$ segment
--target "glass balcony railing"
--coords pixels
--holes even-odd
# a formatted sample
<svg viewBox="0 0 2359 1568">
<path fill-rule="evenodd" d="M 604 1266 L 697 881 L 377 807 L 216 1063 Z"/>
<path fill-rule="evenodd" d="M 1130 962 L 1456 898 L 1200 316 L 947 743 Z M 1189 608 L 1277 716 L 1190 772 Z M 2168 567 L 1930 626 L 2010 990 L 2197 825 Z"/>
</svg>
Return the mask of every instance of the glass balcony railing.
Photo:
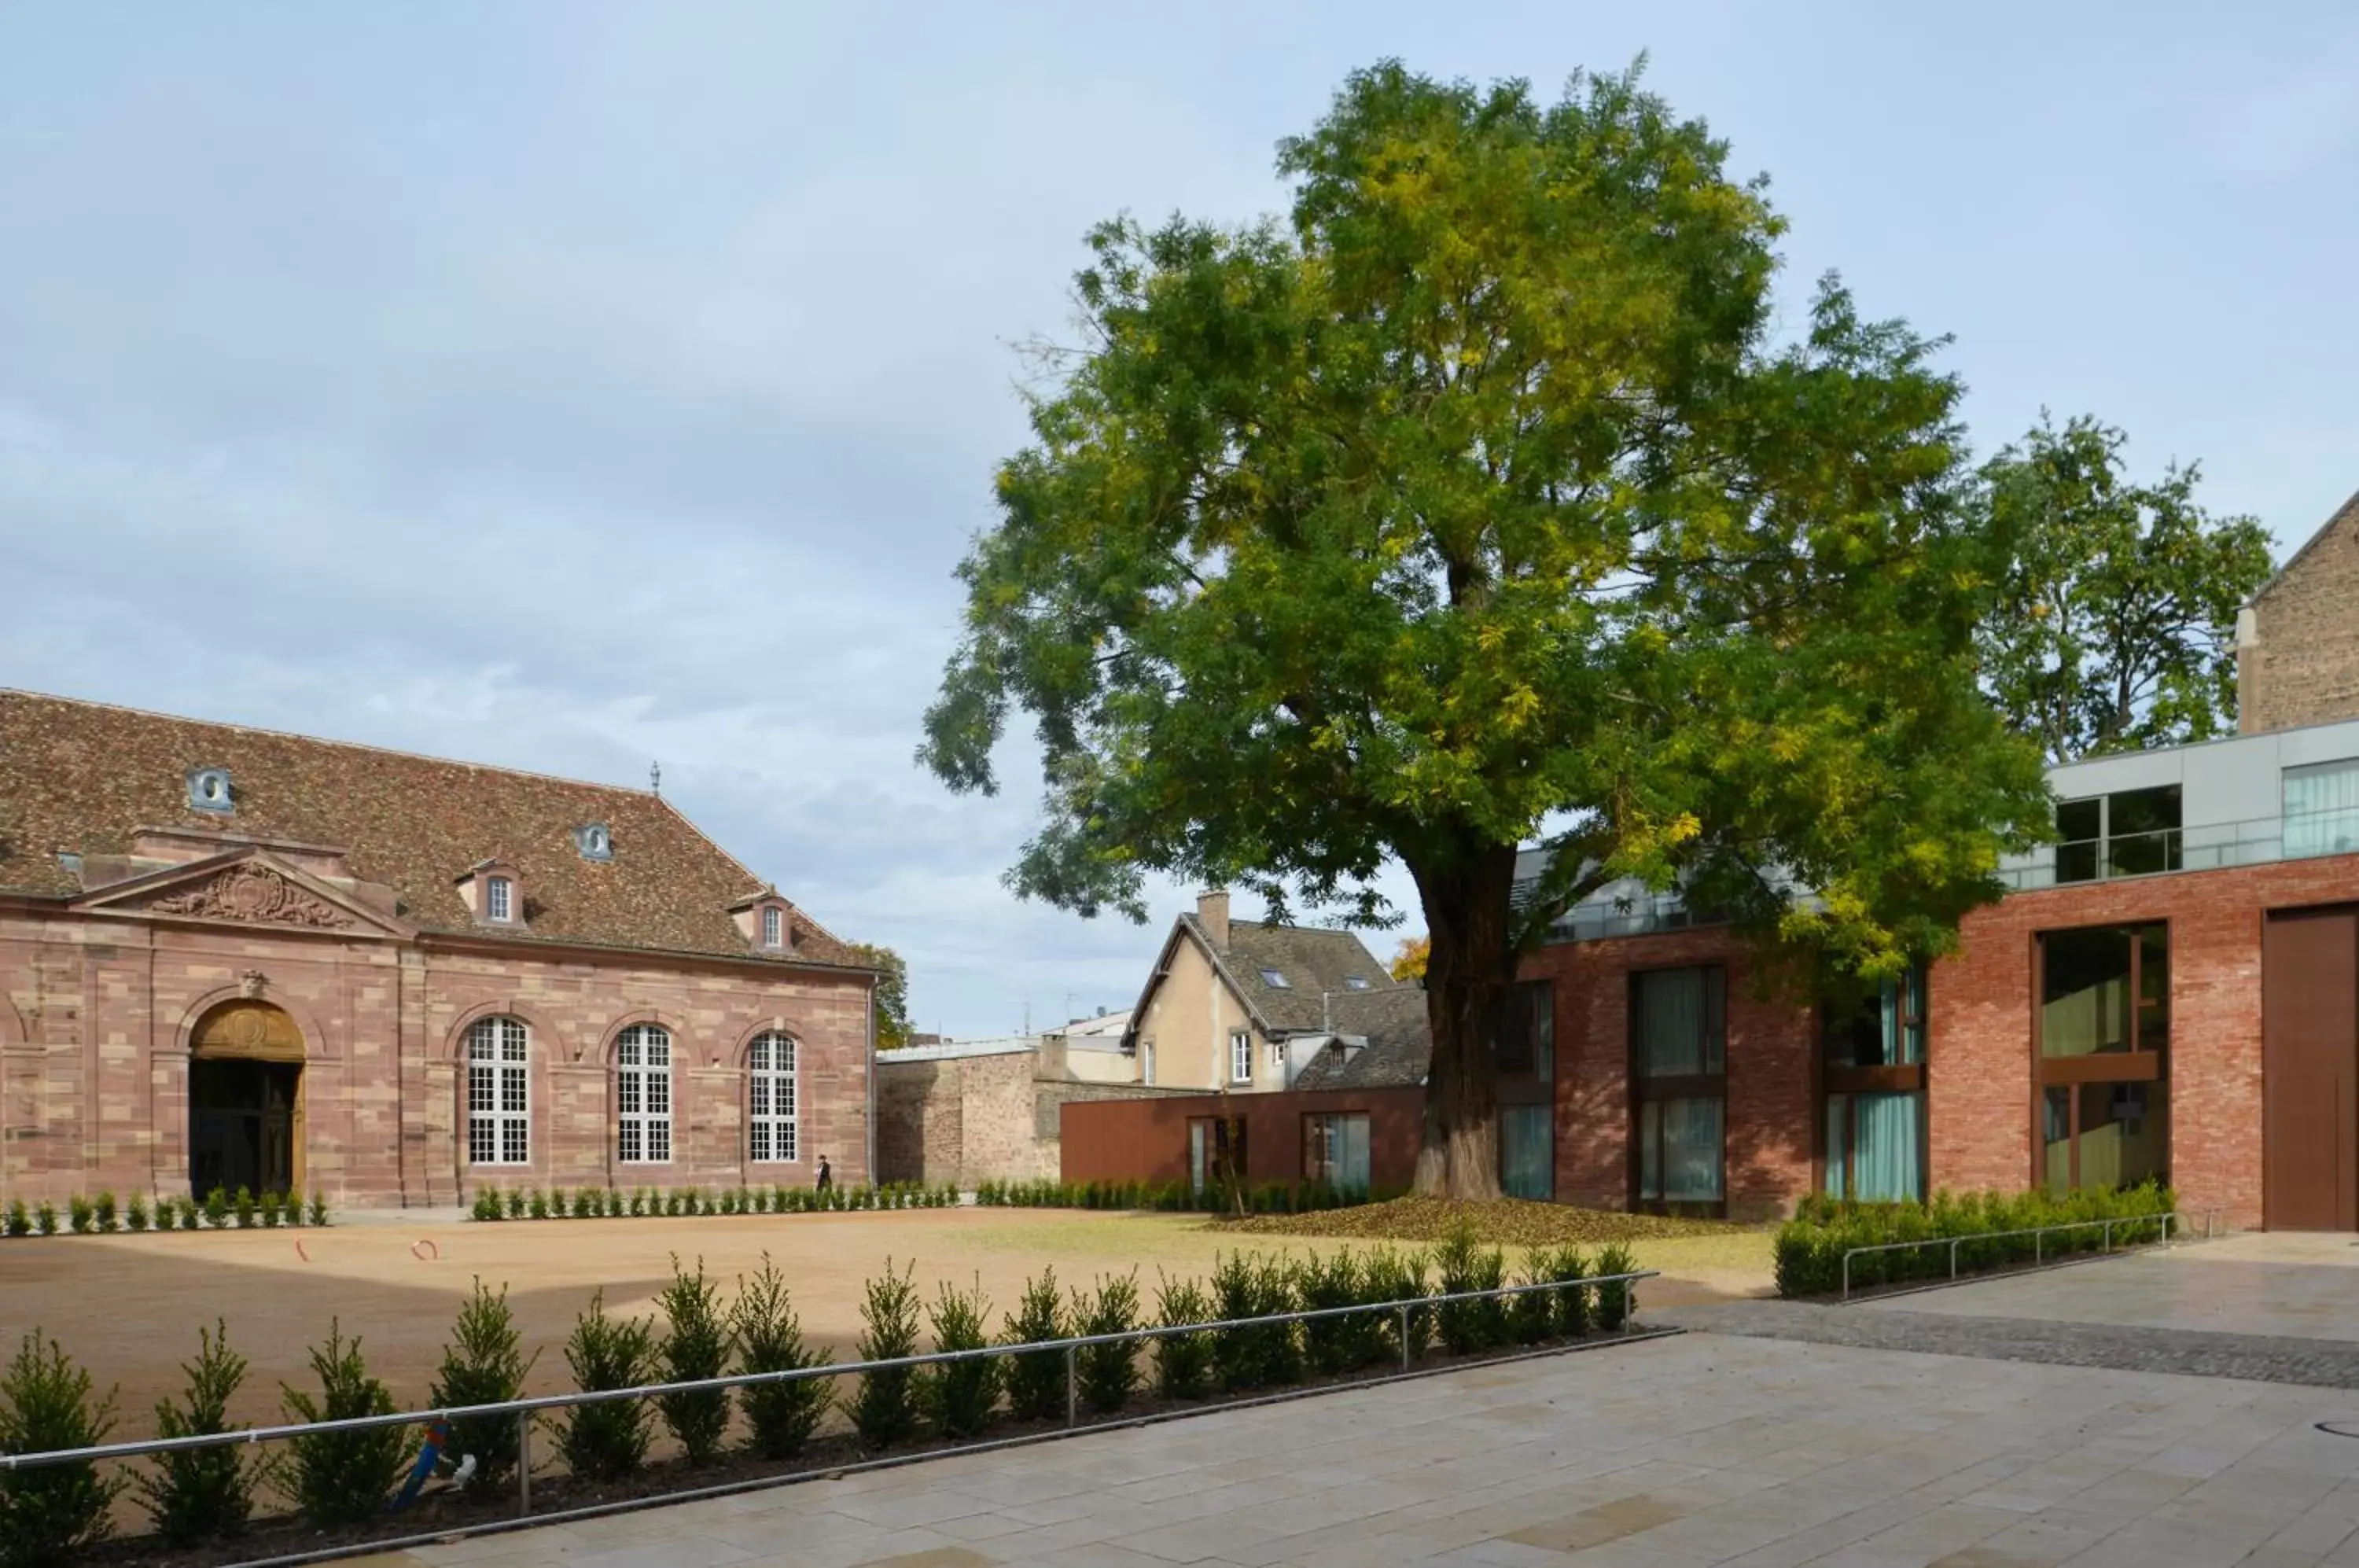
<svg viewBox="0 0 2359 1568">
<path fill-rule="evenodd" d="M 2346 808 L 2060 843 L 2004 862 L 1998 875 L 2010 889 L 2017 891 L 2076 883 L 2173 872 L 2208 870 L 2336 854 L 2359 853 L 2359 808 Z"/>
</svg>

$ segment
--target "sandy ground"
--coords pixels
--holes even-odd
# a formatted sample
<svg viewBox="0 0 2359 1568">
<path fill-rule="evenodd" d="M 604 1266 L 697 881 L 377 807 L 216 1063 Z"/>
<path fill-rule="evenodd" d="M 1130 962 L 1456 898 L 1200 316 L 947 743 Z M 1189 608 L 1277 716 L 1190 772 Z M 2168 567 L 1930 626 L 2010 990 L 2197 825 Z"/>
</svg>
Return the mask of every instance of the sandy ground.
<svg viewBox="0 0 2359 1568">
<path fill-rule="evenodd" d="M 254 1363 L 240 1416 L 254 1421 L 277 1420 L 280 1383 L 314 1387 L 306 1355 L 334 1320 L 363 1338 L 370 1367 L 404 1408 L 423 1407 L 453 1312 L 477 1277 L 508 1290 L 526 1346 L 541 1350 L 527 1391 L 552 1392 L 571 1387 L 561 1348 L 576 1315 L 603 1284 L 610 1310 L 647 1313 L 676 1254 L 691 1266 L 699 1257 L 726 1292 L 768 1252 L 788 1278 L 810 1342 L 852 1351 L 863 1284 L 890 1259 L 915 1267 L 919 1291 L 930 1301 L 939 1281 L 980 1282 L 998 1315 L 1013 1305 L 1027 1277 L 1049 1264 L 1069 1286 L 1136 1268 L 1151 1306 L 1158 1273 L 1204 1275 L 1236 1241 L 1195 1216 L 967 1209 L 874 1214 L 514 1223 L 368 1223 L 310 1230 L 31 1238 L 0 1243 L 0 1343 L 9 1349 L 35 1324 L 54 1334 L 103 1387 L 119 1386 L 122 1439 L 153 1432 L 152 1405 L 181 1384 L 179 1364 L 196 1353 L 198 1326 L 225 1318 L 232 1345 Z M 1767 1291 L 1767 1236 L 1752 1233 L 1638 1244 L 1640 1265 L 1666 1270 L 1641 1300 L 1658 1305 Z M 1240 1239 L 1258 1250 L 1332 1250 L 1336 1242 L 1257 1236 Z"/>
</svg>

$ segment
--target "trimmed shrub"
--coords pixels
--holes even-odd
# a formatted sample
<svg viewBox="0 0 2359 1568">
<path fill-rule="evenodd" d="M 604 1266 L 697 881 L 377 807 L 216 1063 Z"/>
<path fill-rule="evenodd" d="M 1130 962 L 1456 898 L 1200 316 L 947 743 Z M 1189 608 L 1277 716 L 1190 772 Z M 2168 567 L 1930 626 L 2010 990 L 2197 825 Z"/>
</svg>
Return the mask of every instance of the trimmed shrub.
<svg viewBox="0 0 2359 1568">
<path fill-rule="evenodd" d="M 567 1190 L 561 1187 L 556 1187 L 551 1190 L 549 1206 L 550 1217 L 560 1219 L 571 1217 L 573 1212 L 571 1196 Z"/>
<path fill-rule="evenodd" d="M 1138 1389 L 1137 1341 L 1124 1342 L 1079 1347 L 1076 1371 L 1081 1401 L 1093 1414 L 1106 1415 L 1118 1412 Z M 1093 1293 L 1086 1298 L 1077 1290 L 1071 1299 L 1072 1328 L 1075 1337 L 1130 1333 L 1140 1326 L 1141 1300 L 1135 1272 L 1120 1276 L 1101 1278 Z"/>
<path fill-rule="evenodd" d="M 1576 1338 L 1586 1333 L 1591 1322 L 1591 1287 L 1573 1283 L 1547 1295 L 1554 1333 L 1560 1337 Z M 1576 1247 L 1570 1246 L 1537 1251 L 1531 1260 L 1534 1276 L 1559 1282 L 1576 1281 L 1588 1278 L 1592 1266 Z"/>
<path fill-rule="evenodd" d="M 502 1219 L 505 1212 L 499 1195 L 495 1191 L 487 1188 L 479 1190 L 472 1205 L 471 1218 L 479 1222 L 495 1222 Z"/>
<path fill-rule="evenodd" d="M 634 1187 L 629 1199 L 629 1214 L 633 1217 L 644 1217 L 647 1212 L 647 1193 L 645 1188 Z"/>
<path fill-rule="evenodd" d="M 914 1262 L 907 1273 L 896 1273 L 888 1257 L 884 1277 L 867 1281 L 862 1313 L 865 1326 L 857 1345 L 857 1358 L 864 1361 L 891 1360 L 918 1354 L 919 1302 L 913 1282 Z M 893 1367 L 863 1374 L 861 1390 L 847 1411 L 862 1443 L 870 1449 L 883 1449 L 916 1435 L 918 1417 L 914 1368 Z"/>
<path fill-rule="evenodd" d="M 1294 1267 L 1294 1284 L 1302 1310 L 1316 1311 L 1353 1306 L 1364 1301 L 1361 1260 L 1347 1247 L 1322 1258 L 1315 1253 L 1298 1260 Z M 1361 1341 L 1375 1326 L 1375 1313 L 1344 1313 L 1335 1316 L 1304 1320 L 1300 1328 L 1308 1368 L 1315 1375 L 1333 1375 L 1364 1364 Z"/>
<path fill-rule="evenodd" d="M 252 1512 L 254 1476 L 238 1447 L 223 1446 L 162 1453 L 149 1457 L 154 1472 L 136 1476 L 136 1486 L 157 1531 L 168 1544 L 182 1546 L 242 1531 Z M 247 1360 L 227 1346 L 225 1322 L 218 1319 L 212 1332 L 200 1328 L 201 1348 L 197 1359 L 181 1365 L 186 1380 L 182 1403 L 166 1399 L 156 1405 L 157 1436 L 168 1439 L 224 1433 L 235 1430 L 227 1420 L 227 1409 L 249 1371 Z"/>
<path fill-rule="evenodd" d="M 603 1212 L 609 1217 L 622 1217 L 625 1212 L 623 1195 L 618 1190 L 610 1188 L 605 1191 Z"/>
<path fill-rule="evenodd" d="M 470 1297 L 459 1309 L 429 1394 L 429 1402 L 438 1408 L 501 1403 L 521 1397 L 524 1381 L 538 1354 L 524 1355 L 505 1286 L 495 1295 L 477 1276 Z M 485 1416 L 451 1421 L 450 1455 L 473 1454 L 477 1465 L 475 1484 L 488 1491 L 511 1475 L 518 1458 L 518 1426 L 513 1416 Z"/>
<path fill-rule="evenodd" d="M 38 1205 L 37 1212 L 37 1225 L 38 1233 L 44 1236 L 56 1235 L 59 1228 L 57 1213 L 53 1204 L 45 1201 Z"/>
<path fill-rule="evenodd" d="M 663 1200 L 663 1213 L 669 1216 L 680 1216 L 683 1212 L 683 1195 L 679 1191 L 672 1191 L 666 1193 Z"/>
<path fill-rule="evenodd" d="M 1429 1296 L 1428 1262 L 1422 1253 L 1405 1250 L 1387 1243 L 1371 1249 L 1362 1266 L 1366 1300 L 1375 1302 L 1416 1301 Z M 1430 1347 L 1434 1325 L 1433 1309 L 1418 1305 L 1404 1314 L 1397 1311 L 1380 1314 L 1380 1330 L 1388 1356 L 1414 1359 L 1424 1356 Z M 1399 1339 L 1405 1325 L 1409 1341 L 1404 1347 Z"/>
<path fill-rule="evenodd" d="M 82 1547 L 105 1540 L 112 1532 L 111 1508 L 125 1482 L 118 1476 L 102 1477 L 93 1464 L 81 1463 L 0 1472 L 0 1563 L 9 1568 L 51 1568 Z M 103 1442 L 115 1422 L 114 1392 L 93 1402 L 92 1377 L 38 1328 L 26 1334 L 0 1380 L 0 1452 L 19 1454 L 92 1446 Z"/>
<path fill-rule="evenodd" d="M 2131 1247 L 2160 1239 L 2161 1216 L 2177 1212 L 2176 1190 L 2155 1182 L 2123 1189 L 2093 1188 L 2060 1195 L 2034 1190 L 2019 1193 L 1937 1193 L 1931 1203 L 1867 1203 L 1817 1195 L 1805 1199 L 1775 1240 L 1776 1275 L 1779 1295 L 1789 1298 L 1833 1294 L 1842 1289 L 1843 1253 L 1853 1248 L 1919 1241 L 1934 1244 L 1861 1256 L 1854 1259 L 1850 1279 L 1854 1290 L 1949 1275 L 1951 1248 L 1938 1244 L 1945 1239 L 2105 1220 L 2129 1221 L 2112 1226 L 2112 1245 Z M 2102 1248 L 2107 1237 L 2102 1225 L 2041 1236 L 2017 1236 L 1961 1242 L 1957 1256 L 1961 1274 L 2008 1267 Z"/>
<path fill-rule="evenodd" d="M 527 1208 L 530 1218 L 537 1221 L 549 1219 L 549 1207 L 547 1196 L 537 1186 L 528 1192 Z"/>
<path fill-rule="evenodd" d="M 1629 1281 L 1595 1285 L 1595 1319 L 1598 1327 L 1608 1332 L 1619 1332 L 1628 1321 L 1631 1292 Z M 1602 1278 L 1630 1273 L 1636 1269 L 1635 1259 L 1625 1246 L 1616 1242 L 1601 1249 L 1593 1263 L 1594 1276 Z"/>
<path fill-rule="evenodd" d="M 1153 1342 L 1157 1392 L 1169 1399 L 1196 1399 L 1204 1397 L 1210 1379 L 1212 1354 L 1212 1334 L 1201 1332 L 1161 1335 Z M 1193 1279 L 1174 1280 L 1161 1276 L 1157 1302 L 1158 1323 L 1169 1326 L 1206 1322 L 1213 1316 L 1212 1303 L 1201 1286 Z"/>
<path fill-rule="evenodd" d="M 102 1234 L 115 1233 L 120 1227 L 120 1224 L 116 1196 L 112 1191 L 102 1191 L 97 1196 L 92 1205 L 95 1229 Z"/>
<path fill-rule="evenodd" d="M 1010 1358 L 1006 1377 L 1011 1412 L 1019 1420 L 1060 1420 L 1065 1413 L 1067 1392 L 1063 1352 L 1048 1351 L 1016 1355 Z M 1016 1310 L 1006 1318 L 1000 1342 L 1008 1345 L 1021 1345 L 1068 1337 L 1061 1294 L 1051 1266 L 1027 1282 Z"/>
<path fill-rule="evenodd" d="M 668 1327 L 660 1350 L 660 1379 L 667 1382 L 684 1382 L 720 1377 L 725 1374 L 734 1339 L 715 1284 L 706 1275 L 700 1257 L 694 1275 L 682 1271 L 676 1254 L 672 1257 L 673 1279 L 657 1297 Z M 726 1388 L 674 1392 L 657 1397 L 658 1410 L 691 1465 L 706 1465 L 719 1454 L 729 1420 L 730 1403 Z"/>
<path fill-rule="evenodd" d="M 505 1199 L 506 1217 L 512 1220 L 522 1218 L 526 1216 L 527 1201 L 526 1192 L 522 1190 L 512 1189 L 506 1192 Z"/>
<path fill-rule="evenodd" d="M 750 1280 L 741 1277 L 730 1320 L 738 1342 L 738 1372 L 747 1374 L 791 1371 L 823 1364 L 821 1354 L 806 1349 L 788 1288 L 766 1252 L 760 1269 Z M 814 1377 L 744 1387 L 736 1391 L 751 1433 L 750 1447 L 764 1460 L 788 1460 L 799 1455 L 832 1401 L 832 1381 Z"/>
<path fill-rule="evenodd" d="M 146 1199 L 142 1195 L 135 1193 L 129 1200 L 125 1207 L 124 1218 L 127 1229 L 134 1233 L 144 1233 L 149 1228 L 150 1214 Z"/>
<path fill-rule="evenodd" d="M 274 1190 L 266 1190 L 259 1201 L 260 1220 L 264 1228 L 277 1228 L 281 1220 L 282 1205 L 280 1194 Z"/>
<path fill-rule="evenodd" d="M 187 1231 L 198 1230 L 203 1216 L 200 1207 L 192 1199 L 181 1203 L 179 1206 L 179 1220 L 180 1228 Z"/>
<path fill-rule="evenodd" d="M 229 1194 L 223 1187 L 217 1184 L 206 1196 L 204 1202 L 204 1215 L 207 1225 L 215 1229 L 225 1228 L 230 1223 L 231 1203 Z"/>
<path fill-rule="evenodd" d="M 1555 1334 L 1555 1315 L 1551 1291 L 1528 1290 L 1505 1299 L 1507 1338 L 1511 1343 L 1528 1345 L 1544 1342 Z M 1552 1281 L 1537 1251 L 1527 1260 L 1525 1269 L 1513 1283 L 1526 1286 L 1549 1284 Z"/>
<path fill-rule="evenodd" d="M 326 1227 L 332 1224 L 332 1209 L 321 1190 L 314 1188 L 310 1193 L 308 1210 L 308 1224 L 313 1227 Z"/>
<path fill-rule="evenodd" d="M 32 1233 L 32 1217 L 22 1196 L 11 1197 L 7 1205 L 5 1223 L 5 1234 L 10 1236 L 23 1236 Z"/>
<path fill-rule="evenodd" d="M 1433 1251 L 1439 1294 L 1498 1289 L 1505 1281 L 1505 1259 L 1500 1248 L 1478 1246 L 1471 1226 L 1459 1225 Z M 1443 1301 L 1437 1307 L 1437 1334 L 1445 1348 L 1454 1354 L 1468 1354 L 1503 1344 L 1506 1338 L 1506 1311 L 1500 1297 L 1469 1301 Z"/>
<path fill-rule="evenodd" d="M 95 1221 L 93 1205 L 90 1201 L 79 1195 L 69 1198 L 68 1209 L 71 1232 L 78 1235 L 92 1233 Z"/>
<path fill-rule="evenodd" d="M 1295 1323 L 1278 1323 L 1213 1330 L 1212 1369 L 1223 1388 L 1231 1391 L 1299 1381 L 1302 1369 Z M 1282 1259 L 1241 1252 L 1218 1257 L 1212 1279 L 1212 1305 L 1218 1319 L 1251 1318 L 1295 1310 L 1292 1276 Z"/>
<path fill-rule="evenodd" d="M 233 1196 L 232 1204 L 238 1228 L 253 1228 L 256 1225 L 259 1210 L 256 1199 L 248 1188 L 241 1186 Z"/>
<path fill-rule="evenodd" d="M 355 1431 L 309 1433 L 288 1440 L 284 1474 L 286 1486 L 306 1521 L 321 1530 L 364 1522 L 377 1516 L 403 1465 L 407 1432 L 399 1426 L 386 1426 Z M 321 1386 L 320 1398 L 282 1384 L 288 1421 L 311 1423 L 394 1413 L 397 1408 L 386 1385 L 367 1375 L 360 1339 L 342 1340 L 338 1321 L 332 1319 L 330 1341 L 310 1349 L 310 1360 Z"/>
<path fill-rule="evenodd" d="M 593 1482 L 625 1478 L 643 1466 L 649 1443 L 651 1416 L 643 1399 L 627 1399 L 574 1406 L 559 1426 L 558 1449 L 575 1475 Z M 566 1345 L 567 1361 L 577 1388 L 584 1392 L 635 1388 L 650 1381 L 656 1356 L 651 1319 L 610 1317 L 604 1310 L 602 1288 L 580 1315 Z"/>
<path fill-rule="evenodd" d="M 739 1203 L 736 1192 L 733 1190 L 723 1189 L 719 1201 L 720 1212 L 724 1215 L 734 1217 L 738 1212 Z"/>
<path fill-rule="evenodd" d="M 989 1425 L 998 1401 L 1005 1368 L 998 1357 L 982 1356 L 938 1365 L 926 1368 L 919 1388 L 921 1406 L 944 1435 L 961 1438 L 977 1436 Z M 979 1281 L 963 1292 L 944 1282 L 928 1312 L 938 1352 L 980 1350 L 989 1345 L 988 1315 L 991 1304 L 981 1291 Z"/>
<path fill-rule="evenodd" d="M 305 1207 L 300 1194 L 290 1191 L 287 1197 L 282 1212 L 283 1223 L 289 1227 L 300 1228 L 305 1223 Z"/>
</svg>

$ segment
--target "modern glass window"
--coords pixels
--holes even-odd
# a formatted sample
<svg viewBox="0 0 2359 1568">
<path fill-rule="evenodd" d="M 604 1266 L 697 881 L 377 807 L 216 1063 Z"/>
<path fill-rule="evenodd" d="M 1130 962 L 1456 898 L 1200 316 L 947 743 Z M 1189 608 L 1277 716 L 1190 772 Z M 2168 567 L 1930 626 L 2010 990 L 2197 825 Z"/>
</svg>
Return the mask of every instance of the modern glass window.
<svg viewBox="0 0 2359 1568">
<path fill-rule="evenodd" d="M 1265 984 L 1272 988 L 1282 989 L 1291 988 L 1289 983 L 1281 970 L 1276 968 L 1265 967 L 1258 971 Z"/>
<path fill-rule="evenodd" d="M 1631 979 L 1634 1117 L 1635 1198 L 1640 1204 L 1720 1205 L 1725 1202 L 1723 1148 L 1725 1086 L 1725 971 L 1716 965 L 1636 973 Z"/>
<path fill-rule="evenodd" d="M 1253 1062 L 1250 1032 L 1239 1029 L 1230 1033 L 1231 1081 L 1235 1083 L 1249 1083 L 1253 1078 Z"/>
<path fill-rule="evenodd" d="M 798 1160 L 797 1042 L 790 1037 L 777 1031 L 758 1034 L 748 1046 L 748 1158 L 754 1161 L 792 1162 Z"/>
<path fill-rule="evenodd" d="M 2359 853 L 2359 758 L 2286 769 L 2283 775 L 2283 852 L 2288 858 L 2332 854 Z"/>
<path fill-rule="evenodd" d="M 1499 1115 L 1501 1189 L 1507 1196 L 1545 1202 L 1554 1198 L 1552 1107 L 1544 1104 L 1502 1105 Z"/>
<path fill-rule="evenodd" d="M 512 881 L 504 877 L 492 877 L 486 882 L 486 919 L 493 921 L 506 922 L 512 919 Z"/>
<path fill-rule="evenodd" d="M 658 1026 L 643 1024 L 627 1027 L 618 1038 L 616 1048 L 617 1158 L 623 1163 L 666 1163 L 671 1160 L 671 1040 L 669 1031 Z"/>
<path fill-rule="evenodd" d="M 1152 1085 L 1156 1081 L 1155 1044 L 1151 1038 L 1140 1041 L 1140 1083 Z"/>
<path fill-rule="evenodd" d="M 1493 1037 L 1496 1071 L 1504 1076 L 1530 1076 L 1540 1083 L 1551 1082 L 1553 1064 L 1553 982 L 1543 980 L 1516 983 L 1503 995 L 1496 1013 Z"/>
<path fill-rule="evenodd" d="M 2056 881 L 2062 883 L 2180 870 L 2181 864 L 2181 797 L 2180 786 L 2173 785 L 2060 802 L 2057 809 Z"/>
<path fill-rule="evenodd" d="M 762 942 L 764 947 L 775 949 L 783 945 L 784 913 L 776 906 L 765 906 L 761 915 Z"/>
<path fill-rule="evenodd" d="M 1242 1178 L 1246 1170 L 1246 1124 L 1242 1117 L 1229 1118 L 1191 1118 L 1188 1123 L 1191 1192 L 1201 1195 L 1209 1186 Z"/>
<path fill-rule="evenodd" d="M 2056 1192 L 2168 1179 L 2169 985 L 2168 926 L 2149 923 L 2044 932 L 2038 938 L 2036 1060 L 2036 1180 Z"/>
<path fill-rule="evenodd" d="M 1344 986 L 1349 991 L 1364 991 L 1370 988 L 1370 982 L 1367 977 L 1356 975 L 1349 975 L 1344 977 Z"/>
<path fill-rule="evenodd" d="M 1304 1117 L 1303 1176 L 1307 1181 L 1324 1181 L 1340 1191 L 1365 1192 L 1370 1183 L 1369 1116 L 1364 1113 L 1308 1114 Z"/>
<path fill-rule="evenodd" d="M 1926 984 L 1922 969 L 1911 969 L 1860 995 L 1832 999 L 1822 1005 L 1824 1094 L 1821 1152 L 1824 1190 L 1832 1195 L 1875 1203 L 1922 1198 L 1924 1194 L 1925 1138 L 1924 1073 L 1927 1052 Z"/>
<path fill-rule="evenodd" d="M 471 1165 L 524 1164 L 529 1161 L 528 1034 L 523 1021 L 506 1016 L 482 1018 L 470 1027 L 467 1037 L 468 1072 L 469 1158 Z"/>
</svg>

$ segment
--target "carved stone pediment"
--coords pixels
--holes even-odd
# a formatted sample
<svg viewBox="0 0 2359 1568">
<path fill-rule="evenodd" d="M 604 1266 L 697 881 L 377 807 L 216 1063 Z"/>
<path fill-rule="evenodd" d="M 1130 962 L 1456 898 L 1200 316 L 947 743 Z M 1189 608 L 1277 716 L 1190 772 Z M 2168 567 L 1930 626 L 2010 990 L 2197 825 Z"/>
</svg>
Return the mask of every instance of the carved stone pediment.
<svg viewBox="0 0 2359 1568">
<path fill-rule="evenodd" d="M 315 931 L 400 936 L 413 934 L 406 924 L 350 898 L 341 888 L 321 882 L 264 851 L 251 850 L 193 866 L 159 871 L 86 895 L 75 906 L 93 915 L 180 918 Z"/>
<path fill-rule="evenodd" d="M 274 868 L 248 860 L 211 877 L 148 902 L 144 908 L 152 913 L 177 914 L 250 923 L 277 924 L 325 930 L 348 930 L 357 923 L 348 911 L 300 887 Z"/>
</svg>

